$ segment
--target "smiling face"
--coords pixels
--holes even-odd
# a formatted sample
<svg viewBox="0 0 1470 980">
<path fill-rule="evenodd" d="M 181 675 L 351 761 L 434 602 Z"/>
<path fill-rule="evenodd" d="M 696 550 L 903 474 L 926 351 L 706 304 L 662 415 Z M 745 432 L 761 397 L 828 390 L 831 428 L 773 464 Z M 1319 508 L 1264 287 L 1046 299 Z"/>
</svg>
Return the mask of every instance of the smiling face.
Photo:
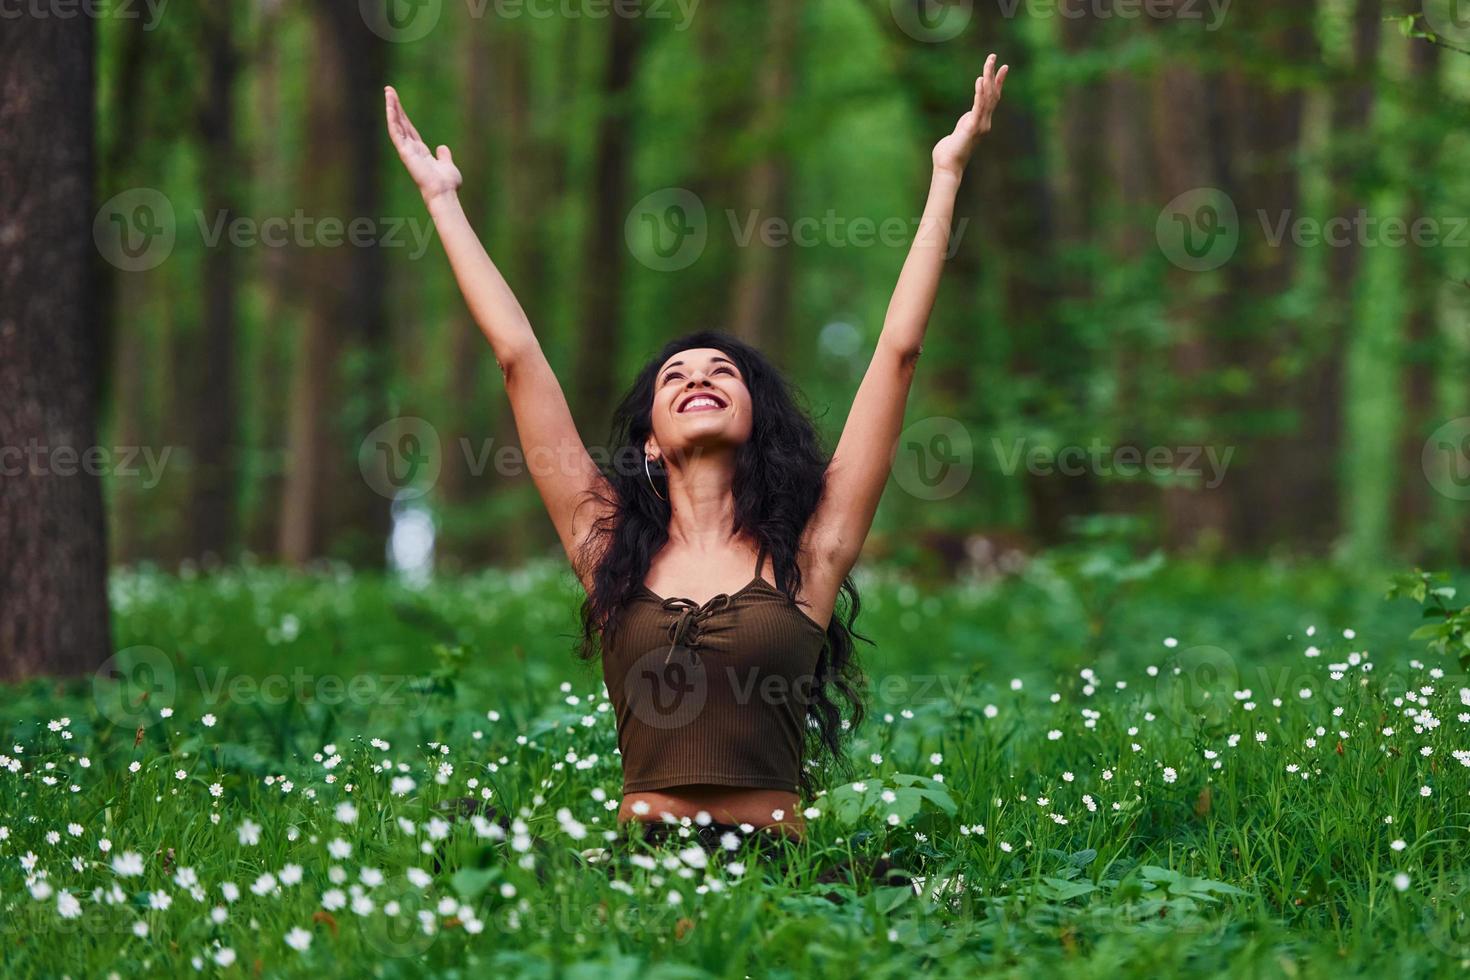
<svg viewBox="0 0 1470 980">
<path fill-rule="evenodd" d="M 741 370 L 727 354 L 716 348 L 695 348 L 678 352 L 664 361 L 656 375 L 652 411 L 653 433 L 646 450 L 649 454 L 662 457 L 696 448 L 734 447 L 749 440 L 752 428 L 752 400 Z"/>
</svg>

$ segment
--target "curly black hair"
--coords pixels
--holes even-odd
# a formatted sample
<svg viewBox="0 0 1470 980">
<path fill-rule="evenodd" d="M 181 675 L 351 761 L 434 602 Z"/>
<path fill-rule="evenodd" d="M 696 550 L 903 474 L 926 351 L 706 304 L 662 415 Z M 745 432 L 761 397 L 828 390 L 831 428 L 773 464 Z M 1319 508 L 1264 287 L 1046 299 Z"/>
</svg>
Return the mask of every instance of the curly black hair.
<svg viewBox="0 0 1470 980">
<path fill-rule="evenodd" d="M 751 438 L 737 450 L 733 488 L 736 534 L 748 534 L 771 558 L 778 588 L 794 603 L 803 583 L 797 556 L 802 535 L 820 500 L 830 459 L 823 449 L 815 425 L 781 372 L 757 349 L 724 332 L 704 330 L 673 339 L 643 367 L 613 415 L 609 446 L 613 449 L 604 471 L 612 497 L 584 544 L 582 558 L 592 581 L 581 609 L 582 632 L 581 655 L 590 660 L 600 656 L 602 637 L 614 633 L 624 603 L 640 589 L 652 560 L 668 540 L 669 503 L 656 494 L 642 465 L 645 444 L 652 431 L 652 413 L 658 369 L 676 352 L 698 348 L 718 349 L 739 367 L 753 402 Z M 854 639 L 872 642 L 853 628 L 861 601 L 850 575 L 843 581 L 814 674 L 808 716 L 807 762 L 801 774 L 801 791 L 809 796 L 817 787 L 812 772 L 847 772 L 844 744 L 862 721 L 864 678 L 855 657 Z M 655 469 L 652 479 L 663 485 L 666 478 Z"/>
</svg>

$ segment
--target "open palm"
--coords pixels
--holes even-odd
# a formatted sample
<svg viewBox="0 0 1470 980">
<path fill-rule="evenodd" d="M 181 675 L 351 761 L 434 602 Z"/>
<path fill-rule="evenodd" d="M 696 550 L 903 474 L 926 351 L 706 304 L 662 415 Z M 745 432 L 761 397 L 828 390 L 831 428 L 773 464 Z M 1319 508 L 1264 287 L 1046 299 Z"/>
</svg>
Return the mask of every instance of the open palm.
<svg viewBox="0 0 1470 980">
<path fill-rule="evenodd" d="M 973 105 L 958 121 L 952 133 L 941 139 L 935 146 L 933 152 L 933 163 L 936 169 L 950 172 L 958 176 L 962 173 L 979 137 L 990 130 L 992 115 L 1000 100 L 1005 79 L 1008 74 L 1008 65 L 1003 65 L 996 71 L 997 56 L 993 52 L 987 59 L 982 76 L 976 79 Z"/>
<path fill-rule="evenodd" d="M 388 132 L 401 159 L 426 201 L 442 194 L 453 193 L 462 183 L 462 175 L 452 159 L 449 147 L 441 145 L 432 153 L 405 112 L 395 90 L 390 86 L 385 88 L 385 102 Z"/>
</svg>

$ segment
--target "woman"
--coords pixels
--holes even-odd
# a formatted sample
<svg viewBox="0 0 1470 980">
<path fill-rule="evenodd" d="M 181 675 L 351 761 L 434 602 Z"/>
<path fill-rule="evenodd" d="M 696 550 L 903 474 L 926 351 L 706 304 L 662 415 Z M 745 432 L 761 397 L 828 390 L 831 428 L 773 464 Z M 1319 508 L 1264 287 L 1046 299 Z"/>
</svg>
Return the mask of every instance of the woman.
<svg viewBox="0 0 1470 980">
<path fill-rule="evenodd" d="M 975 83 L 973 105 L 932 151 L 933 174 L 920 228 L 905 261 L 874 353 L 831 460 L 823 458 L 812 423 L 797 407 L 783 379 L 757 351 L 721 333 L 699 333 L 671 342 L 644 368 L 615 417 L 614 445 L 636 453 L 634 464 L 617 452 L 607 473 L 596 465 L 579 437 L 564 395 L 521 307 L 472 230 L 456 195 L 462 178 L 446 145 L 432 153 L 406 115 L 393 88 L 385 88 L 387 129 L 426 203 L 472 315 L 486 336 L 503 373 L 520 440 L 528 458 L 554 458 L 558 466 L 533 468 L 534 481 L 587 597 L 583 607 L 584 654 L 602 654 L 604 677 L 615 708 L 625 779 L 620 821 L 693 821 L 709 833 L 757 827 L 799 837 L 803 829 L 800 801 L 811 768 L 840 763 L 843 738 L 862 713 L 850 628 L 859 604 L 850 577 L 886 482 L 948 243 L 956 193 L 977 137 L 988 131 L 1008 70 L 992 53 Z M 845 615 L 836 615 L 840 592 L 846 594 Z"/>
</svg>

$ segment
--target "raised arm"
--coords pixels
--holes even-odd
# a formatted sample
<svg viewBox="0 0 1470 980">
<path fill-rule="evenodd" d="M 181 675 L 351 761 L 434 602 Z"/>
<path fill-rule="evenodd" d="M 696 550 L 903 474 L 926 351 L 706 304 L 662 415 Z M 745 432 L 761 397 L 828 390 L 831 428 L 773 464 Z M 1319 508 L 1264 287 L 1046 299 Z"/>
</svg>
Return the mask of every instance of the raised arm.
<svg viewBox="0 0 1470 980">
<path fill-rule="evenodd" d="M 996 56 L 991 53 L 975 83 L 973 105 L 959 120 L 952 133 L 938 142 L 933 151 L 933 174 L 920 226 L 901 271 L 873 357 L 856 394 L 828 471 L 825 493 L 807 533 L 819 575 L 833 593 L 855 563 L 871 525 L 891 467 L 902 426 L 906 403 L 949 244 L 954 203 L 963 171 L 978 138 L 990 129 L 991 116 L 1000 98 L 1009 66 L 1003 65 L 996 71 Z"/>
<path fill-rule="evenodd" d="M 490 344 L 503 374 L 522 449 L 536 485 L 575 571 L 586 585 L 588 570 L 578 567 L 583 540 L 603 510 L 598 497 L 606 491 L 606 481 L 588 453 L 578 433 L 563 392 L 516 297 L 484 249 L 462 209 L 456 192 L 463 180 L 447 146 L 440 145 L 433 154 L 407 116 L 393 87 L 384 89 L 388 132 L 403 162 L 421 192 L 471 314 Z"/>
</svg>

